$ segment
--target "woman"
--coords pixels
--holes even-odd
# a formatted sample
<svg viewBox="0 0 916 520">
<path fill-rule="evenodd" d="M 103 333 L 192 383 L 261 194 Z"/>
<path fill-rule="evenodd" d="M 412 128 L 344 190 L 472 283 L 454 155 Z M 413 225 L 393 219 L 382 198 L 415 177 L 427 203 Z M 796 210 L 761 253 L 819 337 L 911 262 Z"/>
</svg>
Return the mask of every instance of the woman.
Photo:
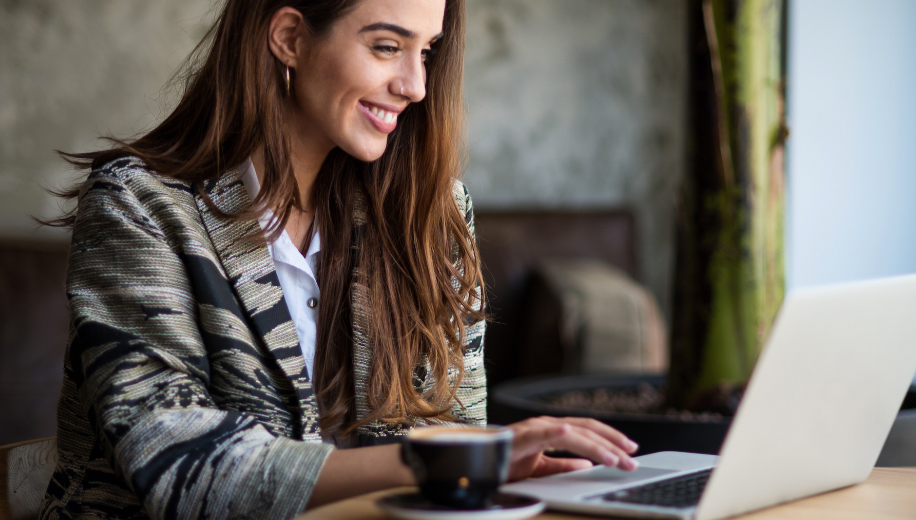
<svg viewBox="0 0 916 520">
<path fill-rule="evenodd" d="M 192 61 L 183 97 L 169 117 L 149 133 L 131 142 L 114 140 L 113 149 L 68 157 L 92 173 L 70 196 L 79 196 L 78 209 L 58 222 L 73 227 L 68 280 L 72 330 L 59 409 L 59 462 L 43 505 L 42 518 L 238 517 L 289 518 L 308 507 L 381 488 L 414 483 L 394 443 L 412 426 L 446 422 L 478 424 L 486 422 L 481 275 L 474 242 L 471 200 L 459 182 L 464 14 L 461 0 L 227 0 L 219 19 Z M 516 424 L 510 477 L 516 479 L 590 466 L 590 460 L 546 458 L 546 448 L 566 449 L 598 462 L 632 470 L 635 445 L 611 428 L 590 420 L 540 418 Z"/>
</svg>

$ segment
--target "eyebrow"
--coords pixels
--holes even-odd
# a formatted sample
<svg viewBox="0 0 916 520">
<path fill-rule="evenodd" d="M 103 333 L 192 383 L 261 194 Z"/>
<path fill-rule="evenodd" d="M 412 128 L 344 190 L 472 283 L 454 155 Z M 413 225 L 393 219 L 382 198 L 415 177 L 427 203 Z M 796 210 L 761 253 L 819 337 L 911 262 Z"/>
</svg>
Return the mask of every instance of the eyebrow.
<svg viewBox="0 0 916 520">
<path fill-rule="evenodd" d="M 359 32 L 361 33 L 375 31 L 387 30 L 406 38 L 413 39 L 418 38 L 418 34 L 395 24 L 380 22 L 364 26 Z M 441 38 L 444 34 L 444 32 L 432 37 L 430 41 L 435 41 Z"/>
</svg>

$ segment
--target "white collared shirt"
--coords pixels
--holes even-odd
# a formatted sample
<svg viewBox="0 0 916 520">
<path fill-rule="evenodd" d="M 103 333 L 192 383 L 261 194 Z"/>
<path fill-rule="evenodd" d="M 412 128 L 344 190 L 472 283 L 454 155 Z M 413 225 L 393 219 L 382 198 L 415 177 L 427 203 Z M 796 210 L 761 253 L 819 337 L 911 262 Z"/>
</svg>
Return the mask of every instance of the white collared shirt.
<svg viewBox="0 0 916 520">
<path fill-rule="evenodd" d="M 274 262 L 280 285 L 296 330 L 309 378 L 313 379 L 313 371 L 317 334 L 318 303 L 320 295 L 316 277 L 320 248 L 320 238 L 316 229 L 308 249 L 304 256 L 294 244 L 285 229 L 275 242 L 267 244 L 268 251 Z M 250 159 L 240 166 L 242 180 L 251 200 L 255 199 L 261 188 L 252 162 Z M 259 223 L 262 229 L 266 229 L 275 216 L 269 208 L 261 218 Z"/>
</svg>

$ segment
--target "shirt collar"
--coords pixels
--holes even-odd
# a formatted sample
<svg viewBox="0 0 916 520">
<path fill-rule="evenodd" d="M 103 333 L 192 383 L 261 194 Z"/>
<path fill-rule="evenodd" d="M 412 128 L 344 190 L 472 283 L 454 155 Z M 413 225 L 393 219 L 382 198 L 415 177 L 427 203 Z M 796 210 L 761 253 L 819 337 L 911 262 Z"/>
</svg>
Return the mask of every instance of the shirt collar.
<svg viewBox="0 0 916 520">
<path fill-rule="evenodd" d="M 260 184 L 252 161 L 250 158 L 238 168 L 241 173 L 241 179 L 251 200 L 254 201 L 260 191 Z M 295 263 L 293 258 L 287 258 L 289 255 L 282 254 L 278 249 L 288 250 L 291 248 L 298 252 L 285 230 L 274 243 L 270 244 L 271 253 L 275 260 L 282 261 L 289 263 Z M 317 228 L 316 228 L 308 249 L 304 255 L 299 254 L 293 255 L 300 258 L 303 256 L 310 259 L 314 255 L 320 252 L 320 237 Z M 272 211 L 268 208 L 260 218 L 259 223 L 262 229 L 266 229 L 275 217 Z"/>
</svg>

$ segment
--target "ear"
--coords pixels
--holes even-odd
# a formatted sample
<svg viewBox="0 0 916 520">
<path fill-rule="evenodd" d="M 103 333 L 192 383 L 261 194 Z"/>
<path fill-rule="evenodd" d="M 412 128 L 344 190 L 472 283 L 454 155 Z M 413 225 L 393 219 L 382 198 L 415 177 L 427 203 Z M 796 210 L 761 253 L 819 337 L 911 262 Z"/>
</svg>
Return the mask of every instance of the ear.
<svg viewBox="0 0 916 520">
<path fill-rule="evenodd" d="M 305 36 L 307 30 L 304 18 L 298 10 L 292 7 L 286 6 L 276 11 L 271 18 L 268 30 L 268 45 L 273 55 L 282 63 L 294 69 L 299 58 L 299 39 Z"/>
</svg>

